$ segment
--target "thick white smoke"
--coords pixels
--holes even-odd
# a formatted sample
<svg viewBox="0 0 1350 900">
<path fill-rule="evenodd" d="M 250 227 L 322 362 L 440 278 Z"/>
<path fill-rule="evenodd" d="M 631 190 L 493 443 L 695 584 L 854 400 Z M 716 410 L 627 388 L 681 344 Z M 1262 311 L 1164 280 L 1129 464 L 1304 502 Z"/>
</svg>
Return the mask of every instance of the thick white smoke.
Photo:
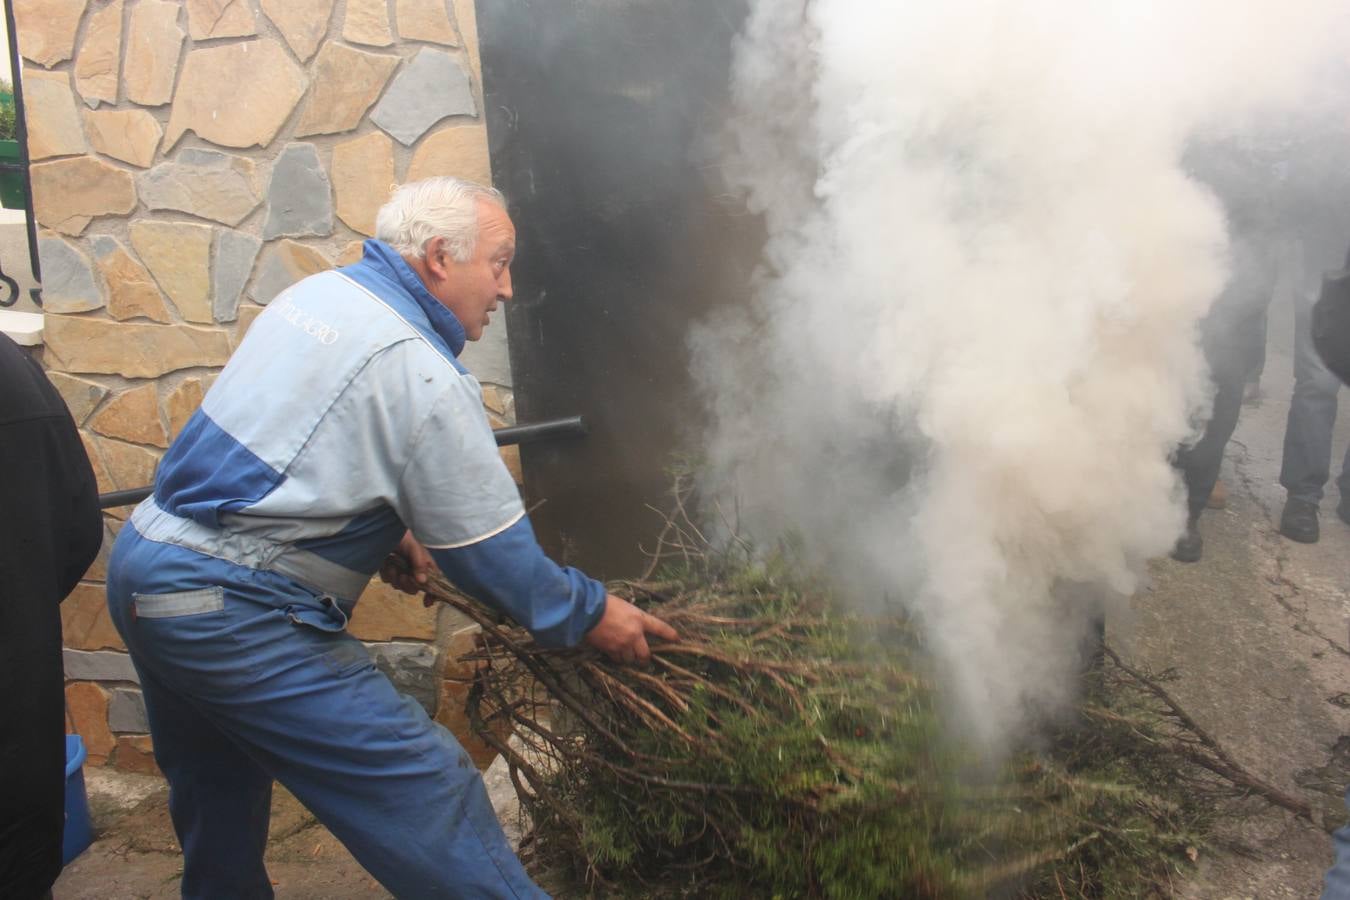
<svg viewBox="0 0 1350 900">
<path fill-rule="evenodd" d="M 738 495 L 746 529 L 764 539 L 791 527 L 857 598 L 902 600 L 922 619 L 971 731 L 994 746 L 1020 727 L 1029 708 L 1054 705 L 1068 696 L 1086 597 L 1134 591 L 1145 559 L 1167 553 L 1185 521 L 1179 482 L 1167 459 L 1206 406 L 1208 385 L 1194 327 L 1225 283 L 1227 242 L 1220 204 L 1180 169 L 1185 142 L 1201 128 L 1227 127 L 1271 105 L 1294 102 L 1343 30 L 1344 0 L 1298 0 L 1280 4 L 1223 0 L 944 0 L 940 3 L 855 0 L 756 0 L 736 57 L 732 176 L 770 231 L 763 274 L 753 305 L 708 324 L 692 341 L 713 421 L 708 450 L 715 487 Z"/>
</svg>

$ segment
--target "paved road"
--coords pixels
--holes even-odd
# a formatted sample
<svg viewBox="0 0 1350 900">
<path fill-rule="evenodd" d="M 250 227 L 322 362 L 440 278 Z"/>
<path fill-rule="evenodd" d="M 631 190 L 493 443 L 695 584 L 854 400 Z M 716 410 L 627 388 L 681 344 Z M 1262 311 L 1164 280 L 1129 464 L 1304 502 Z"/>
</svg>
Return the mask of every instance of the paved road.
<svg viewBox="0 0 1350 900">
<path fill-rule="evenodd" d="M 1296 544 L 1276 531 L 1285 495 L 1277 480 L 1291 385 L 1292 312 L 1286 302 L 1273 306 L 1267 359 L 1260 405 L 1245 407 L 1225 462 L 1223 477 L 1231 492 L 1227 510 L 1206 512 L 1200 523 L 1207 547 L 1203 561 L 1190 566 L 1166 560 L 1153 564 L 1153 584 L 1133 599 L 1132 612 L 1111 624 L 1115 636 L 1131 656 L 1157 670 L 1176 668 L 1179 678 L 1173 693 L 1244 765 L 1284 790 L 1322 802 L 1334 822 L 1345 818 L 1338 799 L 1350 777 L 1350 528 L 1335 516 L 1336 490 L 1333 484 L 1323 505 L 1322 540 L 1316 545 Z M 1180 894 L 1192 898 L 1318 897 L 1330 853 L 1327 834 L 1279 812 L 1264 812 L 1225 830 L 1238 846 L 1203 860 L 1199 876 L 1188 881 Z M 1339 460 L 1350 434 L 1350 399 L 1344 391 L 1345 412 L 1338 424 L 1332 459 Z"/>
</svg>

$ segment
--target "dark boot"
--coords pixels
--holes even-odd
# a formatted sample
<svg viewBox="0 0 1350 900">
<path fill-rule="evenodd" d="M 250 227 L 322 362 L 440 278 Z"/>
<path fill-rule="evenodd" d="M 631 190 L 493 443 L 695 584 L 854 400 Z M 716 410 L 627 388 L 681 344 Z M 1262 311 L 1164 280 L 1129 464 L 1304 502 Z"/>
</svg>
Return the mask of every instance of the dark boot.
<svg viewBox="0 0 1350 900">
<path fill-rule="evenodd" d="M 1178 539 L 1171 553 L 1171 557 L 1179 562 L 1190 563 L 1197 562 L 1202 558 L 1203 550 L 1203 540 L 1198 530 L 1198 520 L 1192 519 L 1188 521 L 1186 531 L 1182 537 Z"/>
<path fill-rule="evenodd" d="M 1291 497 L 1286 501 L 1280 521 L 1279 532 L 1287 538 L 1302 543 L 1315 543 L 1319 540 L 1320 534 L 1317 504 Z"/>
</svg>

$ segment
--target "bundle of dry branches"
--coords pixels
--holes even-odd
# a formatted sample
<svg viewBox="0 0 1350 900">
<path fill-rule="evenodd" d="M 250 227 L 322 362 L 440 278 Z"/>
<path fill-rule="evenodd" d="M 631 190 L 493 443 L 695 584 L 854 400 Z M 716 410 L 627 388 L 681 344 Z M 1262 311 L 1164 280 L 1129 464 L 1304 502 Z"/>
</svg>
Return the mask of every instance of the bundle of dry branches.
<svg viewBox="0 0 1350 900">
<path fill-rule="evenodd" d="M 659 552 L 677 555 L 667 578 L 614 584 L 611 589 L 663 617 L 679 630 L 680 642 L 653 645 L 653 663 L 647 669 L 616 664 L 589 650 L 549 650 L 437 578 L 427 594 L 460 610 L 483 627 L 467 714 L 478 733 L 504 757 L 531 821 L 534 864 L 560 869 L 593 892 L 650 896 L 956 897 L 989 895 L 1070 897 L 1142 896 L 1147 886 L 1166 897 L 1170 876 L 1193 863 L 1217 799 L 1255 795 L 1309 819 L 1314 811 L 1247 772 L 1173 700 L 1158 680 L 1132 668 L 1108 648 L 1082 704 L 1041 750 L 1020 754 L 992 774 L 944 732 L 922 642 L 902 615 L 886 619 L 851 617 L 780 558 L 755 564 L 748 553 L 714 556 L 687 518 L 671 519 Z"/>
</svg>

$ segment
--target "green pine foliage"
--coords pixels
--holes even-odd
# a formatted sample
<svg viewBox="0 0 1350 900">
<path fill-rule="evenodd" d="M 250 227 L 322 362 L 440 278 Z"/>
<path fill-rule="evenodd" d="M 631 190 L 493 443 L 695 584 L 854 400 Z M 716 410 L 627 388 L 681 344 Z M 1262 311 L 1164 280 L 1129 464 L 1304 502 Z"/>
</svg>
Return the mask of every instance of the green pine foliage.
<svg viewBox="0 0 1350 900">
<path fill-rule="evenodd" d="M 682 634 L 679 644 L 654 647 L 654 664 L 646 670 L 612 664 L 591 653 L 534 648 L 525 632 L 476 611 L 486 633 L 469 711 L 481 734 L 507 755 L 535 827 L 526 854 L 562 896 L 782 898 L 852 899 L 973 897 L 1126 898 L 1168 896 L 1172 878 L 1188 870 L 1204 844 L 1215 801 L 1233 790 L 1176 749 L 1195 744 L 1134 676 L 1107 659 L 1092 677 L 1082 707 L 1056 725 L 1041 746 L 1016 753 L 993 768 L 948 736 L 943 702 L 920 637 L 903 617 L 864 619 L 837 608 L 825 589 L 798 574 L 782 555 L 754 564 L 743 555 L 734 565 L 697 562 L 654 581 L 610 586 L 668 619 Z"/>
</svg>

